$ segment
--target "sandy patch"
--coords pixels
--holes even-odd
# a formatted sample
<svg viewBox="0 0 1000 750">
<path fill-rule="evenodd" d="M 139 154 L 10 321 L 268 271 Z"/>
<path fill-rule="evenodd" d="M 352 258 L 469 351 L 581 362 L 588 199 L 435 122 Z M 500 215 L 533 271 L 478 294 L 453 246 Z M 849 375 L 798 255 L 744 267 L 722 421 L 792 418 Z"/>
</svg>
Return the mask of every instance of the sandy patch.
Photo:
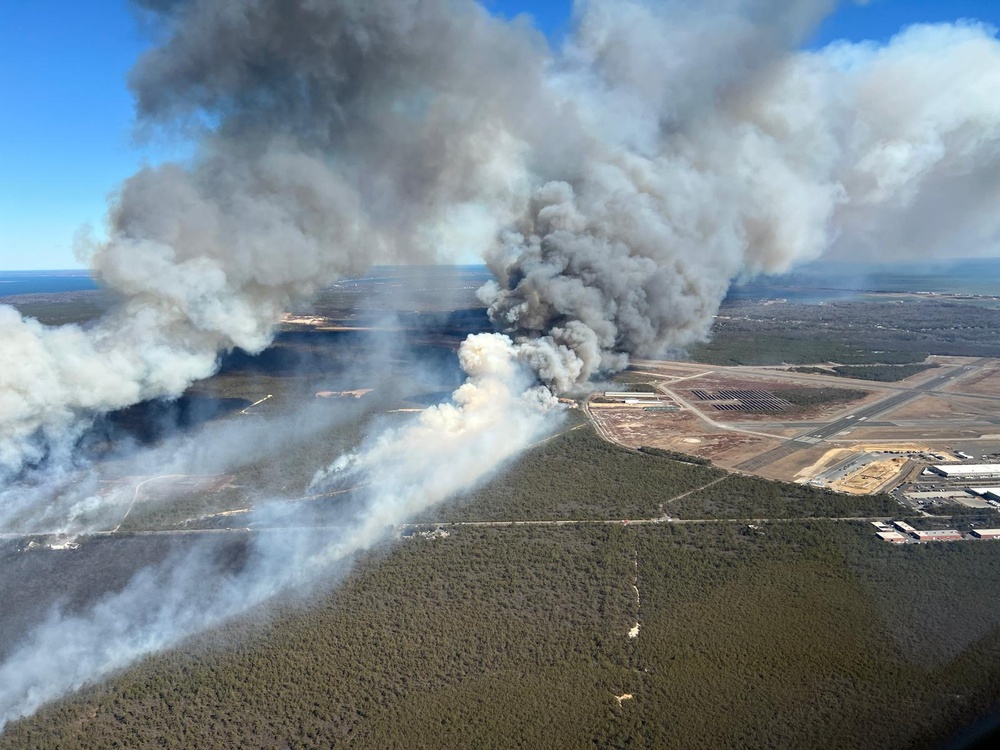
<svg viewBox="0 0 1000 750">
<path fill-rule="evenodd" d="M 814 463 L 800 470 L 795 474 L 795 478 L 807 480 L 812 478 L 850 455 L 860 452 L 854 449 L 836 448 L 827 451 Z"/>
<path fill-rule="evenodd" d="M 887 460 L 872 462 L 867 464 L 843 479 L 832 483 L 831 487 L 836 490 L 852 494 L 870 494 L 899 474 L 907 462 L 907 458 L 895 457 Z"/>
</svg>

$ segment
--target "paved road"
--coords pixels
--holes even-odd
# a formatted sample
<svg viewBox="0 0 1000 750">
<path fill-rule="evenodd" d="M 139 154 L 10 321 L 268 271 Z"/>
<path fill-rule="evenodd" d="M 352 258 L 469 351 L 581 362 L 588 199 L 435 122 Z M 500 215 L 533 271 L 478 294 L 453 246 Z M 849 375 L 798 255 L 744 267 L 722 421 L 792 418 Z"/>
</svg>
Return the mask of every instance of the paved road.
<svg viewBox="0 0 1000 750">
<path fill-rule="evenodd" d="M 754 523 L 799 523 L 811 521 L 853 522 L 888 521 L 899 519 L 899 515 L 883 517 L 870 516 L 836 517 L 767 518 L 762 517 L 681 519 L 667 516 L 637 519 L 557 519 L 476 521 L 454 522 L 443 521 L 399 524 L 394 527 L 397 532 L 407 528 L 432 530 L 438 528 L 480 527 L 503 528 L 523 526 L 555 527 L 560 526 L 655 525 L 671 524 Z M 344 527 L 330 526 L 297 526 L 293 527 L 248 527 L 217 529 L 153 530 L 120 533 L 106 531 L 90 533 L 80 537 L 107 537 L 216 536 L 283 533 L 294 531 L 340 531 Z M 0 539 L 23 540 L 51 538 L 54 534 L 28 534 L 0 533 Z M 928 516 L 947 521 L 951 516 Z"/>
<path fill-rule="evenodd" d="M 800 523 L 810 521 L 859 522 L 866 521 L 890 521 L 898 518 L 898 516 L 881 517 L 862 516 L 860 517 L 811 517 L 789 518 L 736 518 L 714 519 L 687 519 L 669 518 L 606 520 L 536 520 L 483 522 L 479 521 L 411 525 L 423 528 L 444 528 L 468 526 L 485 527 L 541 526 L 591 525 L 650 525 L 673 524 L 748 523 L 762 524 L 767 523 Z M 951 516 L 933 516 L 942 520 Z"/>
</svg>

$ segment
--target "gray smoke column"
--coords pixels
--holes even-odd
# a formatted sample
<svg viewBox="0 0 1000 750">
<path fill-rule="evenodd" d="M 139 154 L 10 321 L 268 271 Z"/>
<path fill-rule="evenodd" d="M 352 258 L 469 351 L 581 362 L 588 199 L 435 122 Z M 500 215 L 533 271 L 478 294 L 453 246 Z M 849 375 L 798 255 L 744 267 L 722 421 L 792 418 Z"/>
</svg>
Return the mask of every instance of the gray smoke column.
<svg viewBox="0 0 1000 750">
<path fill-rule="evenodd" d="M 145 168 L 120 186 L 109 212 L 109 241 L 84 249 L 97 276 L 123 299 L 118 309 L 92 327 L 46 328 L 0 306 L 0 479 L 45 456 L 67 450 L 90 416 L 152 398 L 179 395 L 193 381 L 213 374 L 219 352 L 238 347 L 255 353 L 267 346 L 282 312 L 338 278 L 378 262 L 430 262 L 485 243 L 520 210 L 523 143 L 511 136 L 509 99 L 528 107 L 531 92 L 541 90 L 544 41 L 525 24 L 502 23 L 472 1 L 426 0 L 419 2 L 279 2 L 275 0 L 193 0 L 152 4 L 165 41 L 141 57 L 130 78 L 142 131 L 185 132 L 199 144 L 191 162 Z"/>
<path fill-rule="evenodd" d="M 751 2 L 656 3 L 595 1 L 581 4 L 578 28 L 550 85 L 574 104 L 581 135 L 575 140 L 572 166 L 538 160 L 537 183 L 524 214 L 487 256 L 498 281 L 481 290 L 495 324 L 532 349 L 541 376 L 557 390 L 568 390 L 598 372 L 624 368 L 629 354 L 651 356 L 707 338 L 715 313 L 733 278 L 783 270 L 823 255 L 867 258 L 961 257 L 997 253 L 1000 216 L 1000 48 L 993 29 L 973 24 L 912 27 L 884 45 L 840 43 L 815 52 L 792 52 L 778 44 L 795 40 L 816 4 Z"/>
<path fill-rule="evenodd" d="M 992 29 L 970 24 L 913 27 L 886 44 L 838 44 L 816 52 L 798 51 L 832 0 L 581 0 L 575 7 L 573 29 L 562 49 L 553 52 L 527 20 L 500 21 L 472 0 L 365 1 L 146 0 L 144 9 L 162 28 L 162 42 L 141 57 L 131 75 L 141 131 L 185 133 L 199 144 L 191 162 L 146 168 L 123 184 L 112 204 L 108 242 L 88 250 L 96 274 L 124 299 L 118 310 L 92 328 L 46 329 L 0 307 L 0 473 L 8 475 L 44 455 L 64 450 L 90 415 L 155 397 L 179 395 L 190 382 L 213 373 L 218 352 L 237 347 L 256 353 L 268 344 L 280 312 L 338 277 L 376 262 L 424 261 L 483 253 L 498 279 L 482 295 L 498 328 L 517 339 L 545 382 L 559 392 L 574 388 L 595 373 L 623 368 L 629 354 L 649 355 L 704 339 L 733 277 L 782 270 L 825 253 L 906 257 L 994 252 L 1000 219 L 997 212 L 1000 49 Z"/>
</svg>

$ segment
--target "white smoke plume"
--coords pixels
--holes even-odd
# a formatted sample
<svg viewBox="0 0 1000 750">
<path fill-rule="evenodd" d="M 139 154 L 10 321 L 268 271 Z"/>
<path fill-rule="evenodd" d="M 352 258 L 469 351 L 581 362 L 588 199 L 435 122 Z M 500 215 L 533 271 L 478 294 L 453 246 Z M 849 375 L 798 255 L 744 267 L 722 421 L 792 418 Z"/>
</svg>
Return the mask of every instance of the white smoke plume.
<svg viewBox="0 0 1000 750">
<path fill-rule="evenodd" d="M 886 44 L 838 44 L 816 52 L 799 49 L 832 3 L 821 0 L 580 0 L 566 45 L 554 52 L 525 19 L 505 23 L 471 0 L 146 0 L 144 5 L 163 25 L 163 41 L 140 60 L 131 77 L 142 128 L 192 133 L 199 148 L 191 163 L 146 168 L 122 186 L 109 213 L 109 241 L 89 250 L 95 273 L 122 301 L 110 315 L 90 327 L 47 328 L 0 307 L 0 481 L 46 458 L 56 468 L 71 458 L 73 440 L 92 415 L 158 396 L 175 396 L 216 369 L 218 353 L 237 347 L 256 353 L 268 345 L 281 312 L 340 276 L 376 262 L 445 259 L 473 250 L 483 252 L 498 281 L 481 291 L 502 336 L 473 337 L 459 355 L 471 378 L 454 399 L 316 475 L 318 484 L 378 471 L 383 474 L 360 511 L 340 532 L 263 535 L 244 571 L 215 577 L 211 595 L 198 588 L 210 564 L 196 557 L 173 560 L 78 616 L 53 616 L 0 666 L 0 717 L 22 716 L 53 697 L 254 606 L 282 590 L 316 582 L 412 512 L 464 490 L 552 427 L 551 394 L 574 389 L 598 372 L 622 368 L 631 354 L 647 355 L 703 339 L 732 278 L 782 270 L 824 254 L 912 256 L 995 253 L 1000 224 L 1000 46 L 992 28 L 970 24 L 913 27 Z"/>
<path fill-rule="evenodd" d="M 274 514 L 284 517 L 284 527 L 252 536 L 248 563 L 239 571 L 225 571 L 212 561 L 212 549 L 200 546 L 136 575 L 123 590 L 110 594 L 81 615 L 67 615 L 55 610 L 0 666 L 0 729 L 10 720 L 32 713 L 43 703 L 121 668 L 146 655 L 175 645 L 186 637 L 248 611 L 280 593 L 328 584 L 355 555 L 385 538 L 389 527 L 478 483 L 524 447 L 547 434 L 558 422 L 550 392 L 532 385 L 534 377 L 505 336 L 482 333 L 463 342 L 459 359 L 469 378 L 453 395 L 453 403 L 430 408 L 408 425 L 381 433 L 368 444 L 317 475 L 317 485 L 343 478 L 369 485 L 351 515 L 332 527 L 319 528 L 305 506 L 289 514 L 287 506 L 261 506 L 250 519 L 272 523 Z"/>
</svg>

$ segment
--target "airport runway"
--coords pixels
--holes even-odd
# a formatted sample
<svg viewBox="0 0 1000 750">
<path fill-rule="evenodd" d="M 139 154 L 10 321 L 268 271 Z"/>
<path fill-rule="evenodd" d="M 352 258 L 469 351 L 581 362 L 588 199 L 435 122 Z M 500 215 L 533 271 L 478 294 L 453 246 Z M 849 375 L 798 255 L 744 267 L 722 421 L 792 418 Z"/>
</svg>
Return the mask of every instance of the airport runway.
<svg viewBox="0 0 1000 750">
<path fill-rule="evenodd" d="M 861 409 L 851 414 L 799 435 L 772 449 L 738 465 L 737 469 L 753 472 L 758 470 L 807 447 L 823 441 L 855 426 L 862 420 L 867 420 L 892 410 L 908 402 L 924 396 L 940 387 L 957 376 L 970 371 L 972 366 L 952 368 L 946 372 L 909 390 L 898 393 Z"/>
</svg>

